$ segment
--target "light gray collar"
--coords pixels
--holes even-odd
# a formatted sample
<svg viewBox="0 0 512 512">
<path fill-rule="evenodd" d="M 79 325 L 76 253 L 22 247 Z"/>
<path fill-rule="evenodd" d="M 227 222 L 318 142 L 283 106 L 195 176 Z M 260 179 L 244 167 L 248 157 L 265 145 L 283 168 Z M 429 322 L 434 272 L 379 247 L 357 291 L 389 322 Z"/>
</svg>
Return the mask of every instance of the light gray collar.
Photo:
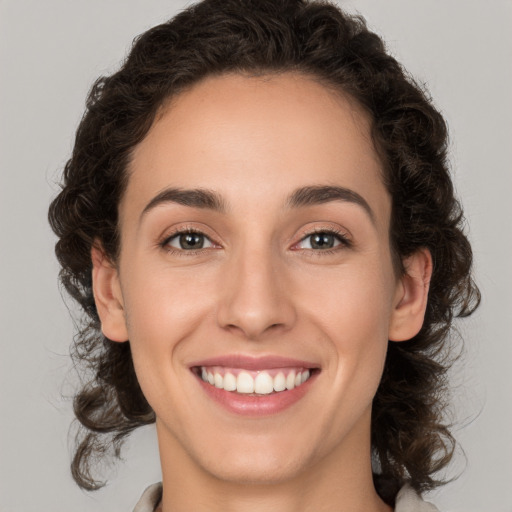
<svg viewBox="0 0 512 512">
<path fill-rule="evenodd" d="M 419 495 L 415 492 L 411 486 L 405 485 L 399 492 L 397 496 L 396 503 L 395 512 L 440 512 L 437 508 L 430 503 L 424 502 Z M 162 495 L 162 483 L 156 483 L 146 489 L 132 512 L 153 512 L 160 502 Z"/>
</svg>

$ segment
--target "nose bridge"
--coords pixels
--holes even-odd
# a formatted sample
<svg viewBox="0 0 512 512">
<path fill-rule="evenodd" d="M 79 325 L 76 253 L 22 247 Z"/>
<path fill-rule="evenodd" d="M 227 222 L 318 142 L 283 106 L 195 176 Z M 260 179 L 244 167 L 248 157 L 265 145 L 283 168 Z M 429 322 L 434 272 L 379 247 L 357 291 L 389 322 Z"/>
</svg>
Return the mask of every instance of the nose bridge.
<svg viewBox="0 0 512 512">
<path fill-rule="evenodd" d="M 248 339 L 256 339 L 265 333 L 270 328 L 287 328 L 293 323 L 295 315 L 291 298 L 286 292 L 286 280 L 284 264 L 278 254 L 272 247 L 268 240 L 259 242 L 253 238 L 249 237 L 232 254 L 227 262 L 223 273 L 222 294 L 218 315 L 219 324 L 223 327 L 242 331 Z"/>
</svg>

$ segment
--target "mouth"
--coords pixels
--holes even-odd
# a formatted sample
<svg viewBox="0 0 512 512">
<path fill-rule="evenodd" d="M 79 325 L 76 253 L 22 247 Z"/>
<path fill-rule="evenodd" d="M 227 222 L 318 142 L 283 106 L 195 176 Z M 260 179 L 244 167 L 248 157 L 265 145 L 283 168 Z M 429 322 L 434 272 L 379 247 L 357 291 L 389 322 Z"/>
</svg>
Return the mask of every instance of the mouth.
<svg viewBox="0 0 512 512">
<path fill-rule="evenodd" d="M 320 368 L 310 363 L 277 357 L 256 358 L 240 356 L 232 356 L 212 359 L 207 361 L 199 362 L 190 367 L 198 382 L 209 397 L 232 412 L 239 414 L 256 416 L 277 413 L 287 408 L 298 401 L 306 394 L 312 383 L 320 372 Z"/>
<path fill-rule="evenodd" d="M 246 369 L 236 368 L 228 368 L 221 366 L 200 366 L 193 367 L 192 371 L 206 383 L 216 388 L 235 393 L 256 396 L 261 395 L 261 396 L 279 393 L 292 390 L 302 385 L 309 380 L 316 370 L 302 367 L 272 368 L 254 371 Z"/>
</svg>

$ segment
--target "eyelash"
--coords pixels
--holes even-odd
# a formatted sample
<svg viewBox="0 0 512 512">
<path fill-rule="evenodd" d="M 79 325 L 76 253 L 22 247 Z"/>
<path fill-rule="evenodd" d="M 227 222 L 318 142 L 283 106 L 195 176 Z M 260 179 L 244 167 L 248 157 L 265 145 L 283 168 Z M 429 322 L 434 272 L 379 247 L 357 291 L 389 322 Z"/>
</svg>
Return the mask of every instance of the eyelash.
<svg viewBox="0 0 512 512">
<path fill-rule="evenodd" d="M 187 257 L 197 255 L 209 248 L 204 248 L 192 250 L 177 249 L 172 247 L 168 245 L 171 240 L 182 235 L 190 234 L 194 234 L 202 236 L 209 240 L 212 245 L 217 245 L 204 233 L 199 230 L 192 228 L 180 228 L 175 231 L 165 238 L 159 245 L 163 249 L 168 253 L 176 256 L 180 256 Z"/>
<path fill-rule="evenodd" d="M 308 238 L 316 234 L 320 234 L 331 235 L 340 242 L 339 245 L 329 249 L 318 250 L 310 249 L 301 249 L 309 252 L 310 254 L 318 257 L 335 254 L 344 249 L 353 247 L 352 241 L 344 233 L 339 230 L 331 228 L 317 228 L 305 234 L 296 245 L 302 242 Z"/>
<path fill-rule="evenodd" d="M 339 245 L 329 249 L 320 250 L 308 249 L 302 249 L 318 256 L 334 254 L 343 249 L 352 247 L 352 243 L 347 236 L 340 231 L 332 228 L 317 228 L 305 234 L 295 245 L 297 245 L 315 234 L 321 234 L 332 235 L 340 242 Z M 212 245 L 217 245 L 204 233 L 196 229 L 190 228 L 186 228 L 182 229 L 178 229 L 168 236 L 161 242 L 158 245 L 168 253 L 179 256 L 187 257 L 196 255 L 210 248 L 204 248 L 193 250 L 176 249 L 168 245 L 170 241 L 179 236 L 187 234 L 194 234 L 202 236 L 209 240 Z"/>
</svg>

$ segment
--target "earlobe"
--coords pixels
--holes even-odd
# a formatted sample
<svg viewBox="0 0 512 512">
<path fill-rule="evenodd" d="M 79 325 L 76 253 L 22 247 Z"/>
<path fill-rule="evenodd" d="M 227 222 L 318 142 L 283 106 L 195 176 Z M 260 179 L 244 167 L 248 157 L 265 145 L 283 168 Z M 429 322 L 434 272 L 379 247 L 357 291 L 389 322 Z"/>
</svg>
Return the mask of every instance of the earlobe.
<svg viewBox="0 0 512 512">
<path fill-rule="evenodd" d="M 101 244 L 95 243 L 91 250 L 91 256 L 93 267 L 92 272 L 93 292 L 96 306 L 100 319 L 102 332 L 108 339 L 118 342 L 124 342 L 128 340 L 125 313 L 118 272 L 117 268 L 114 266 L 101 247 Z"/>
<path fill-rule="evenodd" d="M 429 250 L 425 248 L 419 250 L 404 260 L 404 273 L 399 279 L 394 308 L 391 315 L 388 339 L 394 341 L 404 341 L 409 340 L 415 336 L 420 330 L 423 324 L 427 304 L 429 287 L 432 274 L 432 258 Z"/>
</svg>

